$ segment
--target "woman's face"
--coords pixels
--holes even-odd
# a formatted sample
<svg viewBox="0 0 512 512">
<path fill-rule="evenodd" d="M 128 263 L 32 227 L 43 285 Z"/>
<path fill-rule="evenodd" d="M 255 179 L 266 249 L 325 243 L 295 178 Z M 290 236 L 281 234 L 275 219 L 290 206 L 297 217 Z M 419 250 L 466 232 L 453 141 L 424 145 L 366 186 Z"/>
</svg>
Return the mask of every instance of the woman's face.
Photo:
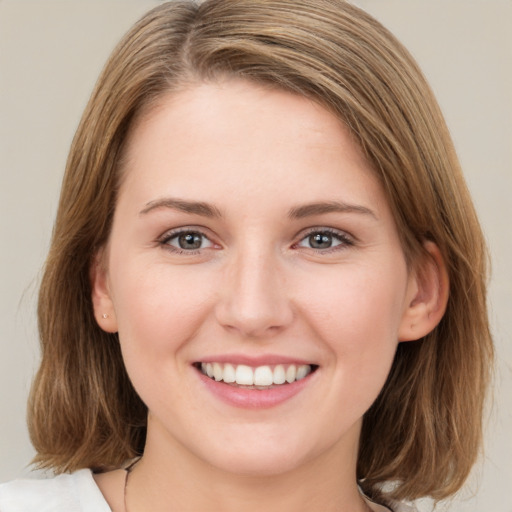
<svg viewBox="0 0 512 512">
<path fill-rule="evenodd" d="M 355 460 L 362 416 L 374 401 L 386 380 L 417 286 L 408 273 L 395 224 L 381 186 L 348 131 L 333 115 L 305 98 L 240 81 L 229 81 L 218 84 L 202 84 L 163 99 L 159 107 L 138 123 L 131 135 L 111 236 L 103 256 L 106 270 L 97 270 L 94 285 L 96 315 L 109 314 L 102 327 L 118 331 L 126 367 L 135 388 L 150 410 L 146 453 L 209 464 L 227 471 L 249 474 L 277 474 L 316 460 Z"/>
</svg>

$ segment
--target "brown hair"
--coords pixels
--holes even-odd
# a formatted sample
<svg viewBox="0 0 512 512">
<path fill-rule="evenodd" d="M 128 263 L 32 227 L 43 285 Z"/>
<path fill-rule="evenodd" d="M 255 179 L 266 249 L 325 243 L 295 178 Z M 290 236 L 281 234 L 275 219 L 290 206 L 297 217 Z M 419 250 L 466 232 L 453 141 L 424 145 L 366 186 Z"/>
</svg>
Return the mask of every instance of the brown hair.
<svg viewBox="0 0 512 512">
<path fill-rule="evenodd" d="M 116 467 L 143 450 L 147 409 L 131 386 L 122 361 L 117 336 L 101 331 L 93 316 L 89 271 L 95 253 L 108 240 L 115 204 L 124 144 L 134 120 L 164 95 L 195 82 L 233 76 L 264 83 L 314 99 L 346 123 L 356 137 L 381 180 L 391 205 L 409 263 L 422 253 L 425 240 L 435 241 L 449 269 L 450 295 L 446 313 L 434 331 L 417 342 L 399 344 L 393 367 L 382 392 L 364 418 L 357 472 L 363 490 L 373 496 L 383 482 L 398 482 L 390 497 L 411 499 L 429 495 L 439 500 L 454 493 L 463 484 L 478 454 L 482 435 L 482 410 L 493 354 L 486 309 L 486 251 L 482 234 L 445 123 L 430 89 L 413 59 L 398 41 L 372 17 L 343 0 L 210 0 L 201 3 L 174 1 L 153 9 L 128 32 L 110 57 L 87 106 L 70 150 L 51 247 L 40 291 L 38 316 L 43 359 L 33 386 L 29 408 L 30 435 L 38 453 L 36 463 L 62 472 L 85 467 Z"/>
</svg>

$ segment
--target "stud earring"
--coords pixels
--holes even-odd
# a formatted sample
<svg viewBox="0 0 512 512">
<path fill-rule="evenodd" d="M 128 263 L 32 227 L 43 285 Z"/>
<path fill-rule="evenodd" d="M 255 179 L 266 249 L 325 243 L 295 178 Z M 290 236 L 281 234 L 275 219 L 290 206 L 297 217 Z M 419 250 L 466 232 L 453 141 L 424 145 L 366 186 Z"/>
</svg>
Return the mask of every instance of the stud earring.
<svg viewBox="0 0 512 512">
<path fill-rule="evenodd" d="M 103 313 L 102 317 L 103 319 L 107 319 L 109 316 L 108 314 L 104 313 Z"/>
</svg>

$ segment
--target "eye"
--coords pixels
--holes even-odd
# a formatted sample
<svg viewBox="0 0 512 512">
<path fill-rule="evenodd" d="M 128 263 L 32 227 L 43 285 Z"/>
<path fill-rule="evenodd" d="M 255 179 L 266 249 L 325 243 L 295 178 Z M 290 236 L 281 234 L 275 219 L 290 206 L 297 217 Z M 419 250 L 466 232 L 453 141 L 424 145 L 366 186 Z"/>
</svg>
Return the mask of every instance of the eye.
<svg viewBox="0 0 512 512">
<path fill-rule="evenodd" d="M 161 243 L 179 252 L 197 251 L 206 248 L 213 247 L 214 244 L 202 233 L 198 231 L 188 230 L 168 234 L 162 239 Z"/>
<path fill-rule="evenodd" d="M 312 249 L 319 251 L 331 249 L 341 246 L 348 246 L 353 245 L 352 240 L 344 233 L 327 229 L 319 229 L 311 231 L 303 238 L 299 242 L 296 246 Z"/>
</svg>

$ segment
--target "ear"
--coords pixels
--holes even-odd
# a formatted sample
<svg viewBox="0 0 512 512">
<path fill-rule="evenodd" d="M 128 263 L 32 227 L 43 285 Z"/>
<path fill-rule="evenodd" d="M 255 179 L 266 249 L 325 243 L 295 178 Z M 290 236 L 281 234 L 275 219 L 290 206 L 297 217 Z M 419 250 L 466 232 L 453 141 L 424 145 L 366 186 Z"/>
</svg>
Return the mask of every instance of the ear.
<svg viewBox="0 0 512 512">
<path fill-rule="evenodd" d="M 92 300 L 95 318 L 100 328 L 109 333 L 114 333 L 118 331 L 117 322 L 109 285 L 108 274 L 108 270 L 106 264 L 106 255 L 104 249 L 100 249 L 96 254 L 93 259 L 90 270 L 90 278 L 92 294 Z"/>
<path fill-rule="evenodd" d="M 449 279 L 446 265 L 439 249 L 435 243 L 428 241 L 424 243 L 425 253 L 416 264 L 409 279 L 406 306 L 399 329 L 399 341 L 410 341 L 417 340 L 428 334 L 438 325 L 446 310 L 449 293 Z"/>
</svg>

